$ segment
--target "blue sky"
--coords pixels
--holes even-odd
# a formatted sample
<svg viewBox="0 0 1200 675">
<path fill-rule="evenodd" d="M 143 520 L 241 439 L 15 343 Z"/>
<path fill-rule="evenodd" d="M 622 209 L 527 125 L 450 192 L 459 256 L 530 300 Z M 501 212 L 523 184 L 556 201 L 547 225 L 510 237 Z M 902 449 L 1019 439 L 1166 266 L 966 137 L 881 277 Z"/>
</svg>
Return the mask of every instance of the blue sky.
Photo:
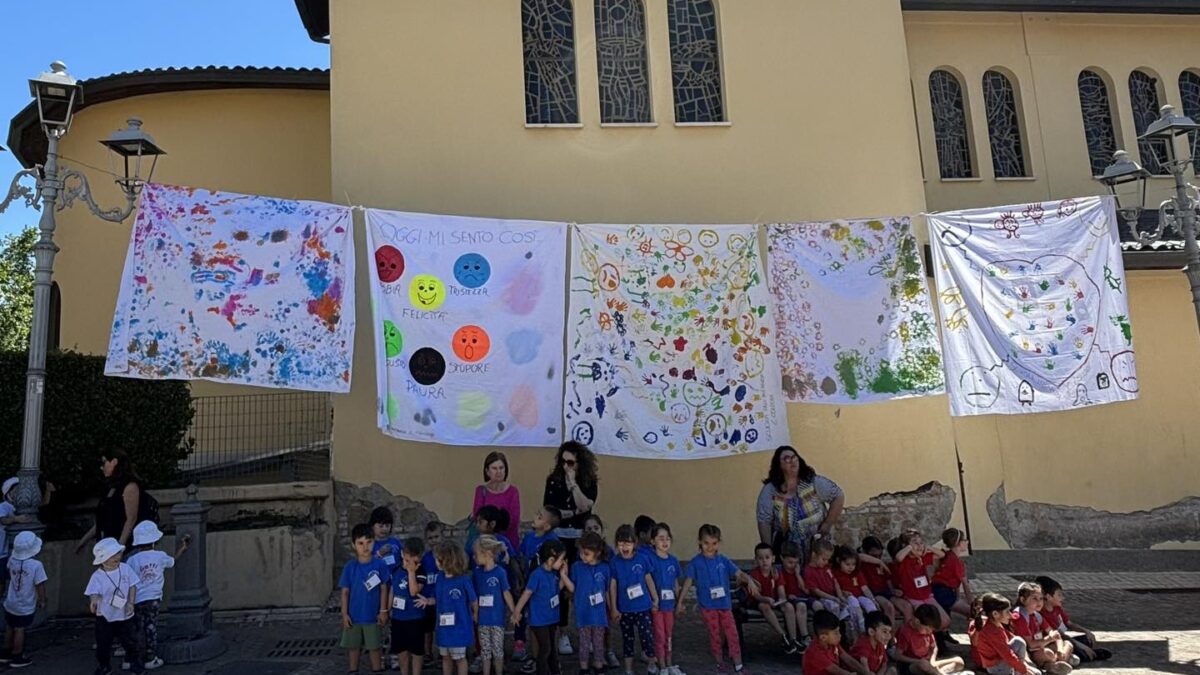
<svg viewBox="0 0 1200 675">
<path fill-rule="evenodd" d="M 74 77 L 84 79 L 143 68 L 218 65 L 329 67 L 329 46 L 310 41 L 290 0 L 123 0 L 114 3 L 91 0 L 57 0 L 51 3 L 28 1 L 3 3 L 4 36 L 0 41 L 0 119 L 4 120 L 0 141 L 7 148 L 8 121 L 30 101 L 27 80 L 48 68 L 50 61 L 63 60 Z M 16 203 L 0 216 L 0 236 L 16 231 L 23 226 L 36 224 L 38 213 Z M 0 153 L 0 190 L 6 191 L 13 174 L 21 168 L 8 151 Z M 53 38 L 46 38 L 43 28 L 52 24 Z M 51 7 L 54 20 L 47 19 Z"/>
</svg>

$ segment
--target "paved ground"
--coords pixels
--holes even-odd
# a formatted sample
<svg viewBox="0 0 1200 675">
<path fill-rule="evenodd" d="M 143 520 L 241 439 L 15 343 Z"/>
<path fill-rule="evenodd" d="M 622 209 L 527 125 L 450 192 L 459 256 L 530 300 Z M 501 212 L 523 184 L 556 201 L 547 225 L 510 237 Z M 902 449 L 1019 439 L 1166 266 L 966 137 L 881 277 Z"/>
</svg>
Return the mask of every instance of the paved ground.
<svg viewBox="0 0 1200 675">
<path fill-rule="evenodd" d="M 1068 607 L 1074 619 L 1096 631 L 1098 639 L 1115 652 L 1115 658 L 1101 667 L 1084 667 L 1088 675 L 1123 675 L 1137 673 L 1166 673 L 1182 675 L 1200 675 L 1200 573 L 1094 574 L 1060 574 L 1056 576 L 1068 590 Z M 224 656 L 208 663 L 183 666 L 169 666 L 159 671 L 167 675 L 303 675 L 345 672 L 344 655 L 332 645 L 338 633 L 336 615 L 309 614 L 282 620 L 259 615 L 238 621 L 220 620 L 217 627 L 230 647 Z M 70 675 L 92 673 L 92 631 L 82 623 L 63 623 L 40 630 L 31 655 L 36 665 L 24 672 Z M 758 623 L 747 628 L 747 666 L 753 675 L 798 675 L 800 658 L 783 655 L 765 626 Z M 707 640 L 695 610 L 683 617 L 676 629 L 676 659 L 689 675 L 715 672 L 707 655 Z M 983 574 L 973 582 L 977 590 L 998 590 L 1015 597 L 1016 577 L 1001 574 Z M 566 675 L 575 673 L 573 656 L 564 658 Z"/>
</svg>

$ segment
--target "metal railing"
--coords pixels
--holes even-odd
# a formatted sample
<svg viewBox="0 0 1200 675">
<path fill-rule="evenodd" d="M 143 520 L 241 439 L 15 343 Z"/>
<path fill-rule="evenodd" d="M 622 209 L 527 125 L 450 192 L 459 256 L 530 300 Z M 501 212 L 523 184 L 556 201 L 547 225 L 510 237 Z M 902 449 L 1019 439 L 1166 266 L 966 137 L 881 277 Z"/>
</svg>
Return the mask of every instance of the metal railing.
<svg viewBox="0 0 1200 675">
<path fill-rule="evenodd" d="M 333 412 L 331 397 L 328 393 L 289 392 L 273 394 L 199 397 L 193 399 L 195 413 L 185 438 L 194 447 L 190 455 L 180 465 L 177 483 L 181 485 L 193 482 L 208 485 L 237 485 L 326 480 L 330 477 L 330 450 Z"/>
</svg>

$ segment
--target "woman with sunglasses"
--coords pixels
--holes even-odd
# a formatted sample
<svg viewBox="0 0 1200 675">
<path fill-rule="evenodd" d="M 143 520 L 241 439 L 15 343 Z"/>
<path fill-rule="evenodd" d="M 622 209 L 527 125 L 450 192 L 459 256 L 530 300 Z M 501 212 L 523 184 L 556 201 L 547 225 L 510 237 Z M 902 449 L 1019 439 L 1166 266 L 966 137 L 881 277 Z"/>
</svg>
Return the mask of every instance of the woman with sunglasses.
<svg viewBox="0 0 1200 675">
<path fill-rule="evenodd" d="M 557 508 L 561 514 L 561 522 L 555 533 L 566 549 L 568 564 L 577 560 L 577 542 L 581 535 L 587 516 L 591 513 L 598 496 L 598 475 L 596 459 L 593 453 L 584 445 L 573 440 L 562 444 L 557 451 L 554 468 L 546 480 L 543 504 Z M 570 615 L 569 603 L 565 597 L 560 600 L 560 627 L 567 626 Z M 562 631 L 559 640 L 559 653 L 565 655 L 574 654 L 568 635 Z"/>
<path fill-rule="evenodd" d="M 819 474 L 790 446 L 780 446 L 773 455 L 768 473 L 758 499 L 756 511 L 761 542 L 771 545 L 778 556 L 784 542 L 791 541 L 800 547 L 802 560 L 807 560 L 812 539 L 826 536 L 841 517 L 845 498 L 842 489 L 833 481 Z"/>
</svg>

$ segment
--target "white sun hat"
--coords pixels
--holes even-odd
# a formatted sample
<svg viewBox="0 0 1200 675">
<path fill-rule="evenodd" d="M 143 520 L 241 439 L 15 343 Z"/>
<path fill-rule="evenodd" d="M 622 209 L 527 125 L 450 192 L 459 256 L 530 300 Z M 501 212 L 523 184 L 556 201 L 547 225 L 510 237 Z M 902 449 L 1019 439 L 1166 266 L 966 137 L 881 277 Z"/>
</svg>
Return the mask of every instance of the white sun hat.
<svg viewBox="0 0 1200 675">
<path fill-rule="evenodd" d="M 93 548 L 93 552 L 94 556 L 93 565 L 100 565 L 125 550 L 125 546 L 121 545 L 115 538 L 106 538 L 99 541 Z"/>
<path fill-rule="evenodd" d="M 133 530 L 133 546 L 140 546 L 154 543 L 160 540 L 163 536 L 163 534 L 154 522 L 147 520 L 138 523 Z"/>
<path fill-rule="evenodd" d="M 3 482 L 2 488 L 0 488 L 0 499 L 7 495 L 12 488 L 19 484 L 19 479 L 16 477 L 11 477 Z"/>
<path fill-rule="evenodd" d="M 11 555 L 12 559 L 19 561 L 27 560 L 36 556 L 41 551 L 43 541 L 35 534 L 29 531 L 25 531 L 18 534 L 15 538 L 13 544 L 13 549 Z"/>
</svg>

